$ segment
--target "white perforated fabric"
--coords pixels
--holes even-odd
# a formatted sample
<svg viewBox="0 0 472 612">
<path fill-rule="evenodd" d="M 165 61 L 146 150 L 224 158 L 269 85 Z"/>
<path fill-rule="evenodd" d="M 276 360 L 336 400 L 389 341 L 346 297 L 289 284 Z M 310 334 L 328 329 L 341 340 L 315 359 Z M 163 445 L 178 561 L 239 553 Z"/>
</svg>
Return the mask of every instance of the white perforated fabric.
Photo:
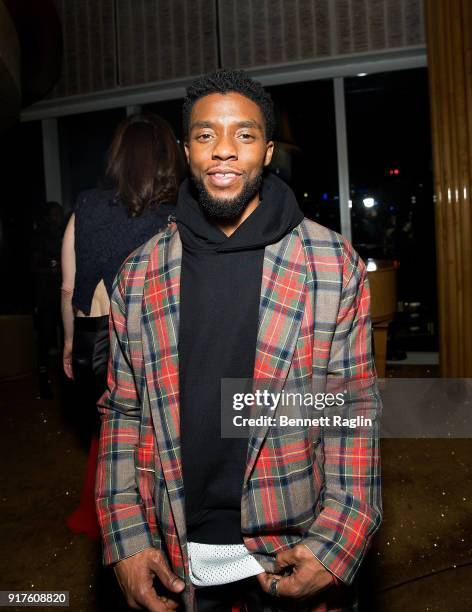
<svg viewBox="0 0 472 612">
<path fill-rule="evenodd" d="M 189 562 L 189 572 L 192 583 L 196 586 L 213 586 L 225 584 L 246 578 L 266 571 L 249 552 L 244 544 L 218 545 L 188 542 Z"/>
</svg>

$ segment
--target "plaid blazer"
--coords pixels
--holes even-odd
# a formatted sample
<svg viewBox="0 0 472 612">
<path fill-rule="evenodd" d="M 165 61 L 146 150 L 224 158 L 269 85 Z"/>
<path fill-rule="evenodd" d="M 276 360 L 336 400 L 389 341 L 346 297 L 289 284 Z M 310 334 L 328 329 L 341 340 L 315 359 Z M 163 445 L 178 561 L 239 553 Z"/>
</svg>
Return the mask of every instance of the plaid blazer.
<svg viewBox="0 0 472 612">
<path fill-rule="evenodd" d="M 116 277 L 111 303 L 110 330 L 111 347 L 107 390 L 98 403 L 102 420 L 96 488 L 98 516 L 103 538 L 105 564 L 111 564 L 153 545 L 163 551 L 174 571 L 186 582 L 183 598 L 186 610 L 195 610 L 195 594 L 189 576 L 180 443 L 178 353 L 179 297 L 182 246 L 175 222 L 129 256 Z M 267 571 L 273 570 L 276 553 L 303 541 L 320 562 L 342 582 L 350 585 L 381 519 L 379 435 L 376 425 L 367 435 L 325 437 L 306 427 L 298 436 L 272 436 L 266 427 L 251 428 L 241 503 L 241 529 L 245 545 Z M 365 264 L 342 236 L 306 219 L 276 244 L 265 247 L 254 377 L 295 382 L 311 376 L 362 379 L 366 390 L 362 402 L 363 415 L 377 413 L 380 407 L 371 343 L 370 299 Z"/>
</svg>

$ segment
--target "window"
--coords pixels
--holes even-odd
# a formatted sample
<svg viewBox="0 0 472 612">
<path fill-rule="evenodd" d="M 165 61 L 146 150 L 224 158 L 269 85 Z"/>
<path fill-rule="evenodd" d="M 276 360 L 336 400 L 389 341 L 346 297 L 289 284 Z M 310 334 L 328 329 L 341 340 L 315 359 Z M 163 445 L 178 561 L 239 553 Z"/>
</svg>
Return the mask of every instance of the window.
<svg viewBox="0 0 472 612">
<path fill-rule="evenodd" d="M 415 69 L 345 79 L 345 95 L 350 184 L 352 237 L 353 245 L 364 259 L 372 258 L 396 261 L 399 265 L 397 277 L 397 296 L 400 313 L 397 330 L 401 348 L 407 350 L 435 350 L 436 287 L 434 209 L 428 85 L 426 69 Z"/>
<path fill-rule="evenodd" d="M 339 200 L 336 137 L 333 85 L 331 80 L 309 82 L 268 87 L 274 101 L 276 112 L 275 154 L 270 169 L 290 184 L 306 216 L 336 231 L 340 231 Z"/>
</svg>

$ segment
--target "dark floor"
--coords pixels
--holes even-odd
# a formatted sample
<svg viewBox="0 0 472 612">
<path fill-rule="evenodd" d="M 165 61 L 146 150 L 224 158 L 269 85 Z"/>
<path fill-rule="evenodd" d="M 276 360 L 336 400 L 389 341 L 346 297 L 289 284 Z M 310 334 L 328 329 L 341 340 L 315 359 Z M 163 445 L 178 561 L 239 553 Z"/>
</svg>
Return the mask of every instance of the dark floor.
<svg viewBox="0 0 472 612">
<path fill-rule="evenodd" d="M 126 609 L 112 574 L 100 567 L 100 546 L 81 535 L 71 535 L 65 524 L 65 518 L 78 503 L 87 457 L 86 436 L 73 409 L 73 390 L 68 384 L 60 385 L 58 372 L 52 372 L 54 400 L 36 400 L 37 386 L 34 377 L 0 383 L 1 400 L 0 423 L 1 498 L 3 541 L 0 558 L 0 590 L 68 590 L 70 594 L 70 609 L 74 611 L 103 612 Z M 401 611 L 472 611 L 472 440 L 462 440 L 382 440 L 384 521 L 362 573 L 363 610 L 386 612 Z M 394 376 L 435 376 L 435 368 L 396 366 L 388 372 Z"/>
</svg>

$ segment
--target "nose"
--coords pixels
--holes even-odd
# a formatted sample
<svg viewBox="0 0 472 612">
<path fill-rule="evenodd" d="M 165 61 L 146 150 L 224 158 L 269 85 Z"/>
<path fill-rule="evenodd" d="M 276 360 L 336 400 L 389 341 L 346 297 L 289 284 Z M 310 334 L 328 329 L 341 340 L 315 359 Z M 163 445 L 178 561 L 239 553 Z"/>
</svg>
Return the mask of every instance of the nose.
<svg viewBox="0 0 472 612">
<path fill-rule="evenodd" d="M 227 135 L 222 135 L 216 140 L 214 148 L 212 154 L 212 159 L 218 160 L 222 160 L 237 159 L 237 150 L 233 139 Z"/>
</svg>

